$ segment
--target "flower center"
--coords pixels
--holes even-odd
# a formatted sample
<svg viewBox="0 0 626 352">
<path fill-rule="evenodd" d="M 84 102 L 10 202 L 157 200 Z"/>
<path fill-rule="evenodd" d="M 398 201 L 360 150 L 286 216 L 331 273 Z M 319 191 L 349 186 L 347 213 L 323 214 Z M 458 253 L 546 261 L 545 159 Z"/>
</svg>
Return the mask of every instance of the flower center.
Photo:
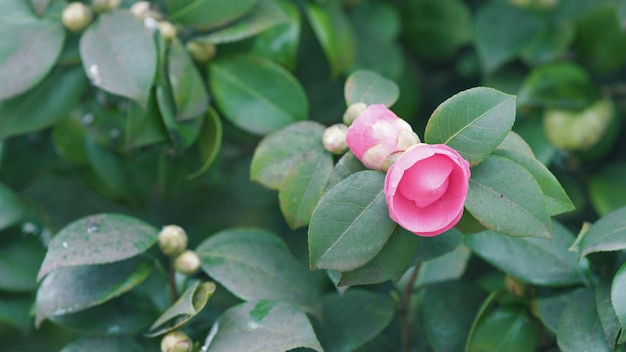
<svg viewBox="0 0 626 352">
<path fill-rule="evenodd" d="M 453 169 L 453 165 L 446 157 L 435 155 L 417 163 L 406 171 L 398 188 L 401 194 L 408 199 L 413 201 L 417 206 L 422 208 L 427 207 L 439 199 L 446 193 L 449 183 L 449 176 Z"/>
</svg>

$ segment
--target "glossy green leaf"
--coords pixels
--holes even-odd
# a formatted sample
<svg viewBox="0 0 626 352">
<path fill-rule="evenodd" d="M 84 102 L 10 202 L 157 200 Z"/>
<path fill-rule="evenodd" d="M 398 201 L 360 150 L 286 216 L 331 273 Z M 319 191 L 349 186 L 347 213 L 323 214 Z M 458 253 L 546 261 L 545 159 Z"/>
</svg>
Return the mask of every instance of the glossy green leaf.
<svg viewBox="0 0 626 352">
<path fill-rule="evenodd" d="M 66 32 L 60 21 L 48 18 L 41 19 L 28 12 L 13 16 L 7 14 L 8 20 L 0 21 L 0 32 L 7 34 L 0 45 L 0 82 L 4 82 L 0 87 L 0 101 L 10 98 L 27 91 L 37 85 L 51 70 L 58 58 L 64 43 Z"/>
<path fill-rule="evenodd" d="M 549 215 L 552 216 L 574 210 L 574 205 L 554 175 L 540 161 L 533 157 L 515 151 L 497 148 L 492 154 L 504 157 L 516 163 L 529 171 L 542 190 L 545 197 L 546 209 Z"/>
<path fill-rule="evenodd" d="M 101 304 L 128 291 L 146 279 L 153 269 L 153 264 L 145 258 L 132 258 L 127 260 L 105 265 L 91 265 L 60 268 L 50 273 L 42 282 L 38 290 L 36 300 L 36 316 L 35 323 L 37 327 L 47 318 L 54 315 L 62 315 L 79 311 Z"/>
<path fill-rule="evenodd" d="M 410 265 L 416 251 L 422 244 L 421 237 L 409 232 L 398 226 L 380 251 L 374 258 L 364 265 L 354 270 L 341 273 L 339 279 L 338 286 L 350 286 L 380 283 L 388 280 L 397 279 L 403 274 Z"/>
<path fill-rule="evenodd" d="M 18 240 L 9 242 L 0 246 L 0 290 L 11 292 L 23 292 L 34 291 L 38 285 L 36 279 L 40 264 L 45 254 L 45 250 L 39 242 L 32 238 L 21 238 Z"/>
<path fill-rule="evenodd" d="M 539 297 L 535 300 L 538 316 L 538 317 L 546 328 L 553 333 L 556 334 L 558 327 L 559 320 L 565 308 L 581 294 L 585 294 L 586 289 L 582 288 L 577 288 L 575 289 L 567 289 L 564 291 L 557 292 L 553 294 Z"/>
<path fill-rule="evenodd" d="M 541 27 L 541 19 L 537 14 L 513 4 L 504 2 L 492 2 L 481 7 L 476 15 L 475 24 L 475 33 L 476 49 L 485 71 L 490 72 L 494 71 L 504 64 L 515 58 L 525 47 L 531 44 L 540 33 Z"/>
<path fill-rule="evenodd" d="M 383 247 L 395 229 L 396 225 L 389 217 L 388 210 L 383 191 L 384 174 L 376 171 L 369 170 L 356 173 L 344 180 L 324 194 L 313 213 L 308 231 L 308 238 L 310 261 L 310 268 L 329 269 L 341 271 L 350 271 L 362 266 L 374 258 Z"/>
<path fill-rule="evenodd" d="M 37 276 L 39 280 L 52 271 L 64 267 L 110 263 L 130 258 L 142 253 L 148 249 L 157 241 L 158 229 L 135 218 L 125 215 L 103 213 L 82 218 L 75 221 L 61 229 L 49 243 L 48 250 Z"/>
<path fill-rule="evenodd" d="M 539 327 L 525 307 L 517 305 L 504 305 L 487 312 L 481 316 L 468 340 L 466 351 L 471 352 L 518 352 L 533 351 L 537 349 L 539 345 Z"/>
<path fill-rule="evenodd" d="M 129 173 L 122 157 L 113 151 L 105 148 L 91 138 L 85 138 L 84 142 L 89 164 L 94 175 L 99 181 L 110 193 L 110 197 L 119 200 L 128 200 L 133 197 L 134 190 L 131 189 L 131 184 L 129 181 Z"/>
<path fill-rule="evenodd" d="M 551 231 L 550 219 L 547 210 L 543 192 L 531 173 L 526 169 L 518 164 L 506 158 L 497 155 L 493 155 L 472 169 L 468 195 L 465 204 L 467 210 L 484 226 L 497 232 L 512 236 L 525 236 L 549 238 Z"/>
<path fill-rule="evenodd" d="M 360 70 L 352 73 L 347 79 L 345 84 L 344 93 L 346 105 L 349 106 L 355 103 L 364 103 L 368 105 L 375 104 L 382 104 L 389 107 L 395 103 L 399 96 L 399 88 L 394 82 L 372 71 L 364 70 Z"/>
<path fill-rule="evenodd" d="M 464 242 L 471 248 L 474 253 L 504 272 L 522 281 L 533 284 L 547 286 L 563 286 L 588 283 L 588 272 L 584 262 L 579 265 L 577 254 L 567 250 L 574 241 L 573 235 L 564 227 L 553 221 L 552 239 L 527 237 L 521 238 L 506 236 L 490 231 L 467 235 Z"/>
<path fill-rule="evenodd" d="M 619 344 L 626 342 L 626 338 L 624 331 L 626 327 L 626 264 L 622 264 L 618 271 L 614 277 L 610 289 L 610 300 L 608 303 L 605 299 L 603 302 L 614 309 L 614 313 L 617 317 L 620 326 L 622 330 L 619 337 Z"/>
<path fill-rule="evenodd" d="M 69 116 L 71 110 L 78 102 L 82 95 L 87 83 L 82 69 L 78 67 L 72 68 L 56 68 L 38 85 L 32 90 L 8 100 L 0 102 L 0 139 L 10 136 L 35 131 L 51 125 Z"/>
<path fill-rule="evenodd" d="M 415 282 L 415 286 L 419 287 L 450 280 L 460 279 L 465 272 L 471 255 L 469 248 L 464 245 L 460 245 L 454 250 L 441 256 L 420 264 L 417 280 Z"/>
<path fill-rule="evenodd" d="M 520 135 L 515 132 L 511 131 L 507 135 L 500 145 L 499 144 L 495 151 L 503 151 L 517 153 L 521 154 L 525 156 L 533 158 L 535 157 L 534 153 L 532 149 L 528 144 Z"/>
<path fill-rule="evenodd" d="M 626 205 L 626 185 L 623 180 L 626 176 L 626 163 L 620 162 L 614 162 L 606 165 L 596 173 L 590 175 L 588 182 L 588 191 L 592 206 L 598 212 L 600 216 L 604 216 Z"/>
<path fill-rule="evenodd" d="M 242 40 L 260 33 L 273 27 L 288 21 L 289 19 L 282 9 L 281 5 L 277 4 L 274 0 L 258 0 L 255 6 L 243 17 L 235 23 L 224 28 L 219 29 L 206 35 L 194 38 L 194 40 L 204 41 L 215 44 L 229 43 Z"/>
<path fill-rule="evenodd" d="M 149 145 L 160 143 L 168 140 L 168 134 L 160 115 L 154 92 L 149 97 L 145 108 L 133 101 L 129 101 L 129 105 L 126 116 L 124 129 L 125 147 L 127 150 Z"/>
<path fill-rule="evenodd" d="M 291 303 L 307 311 L 315 314 L 319 313 L 320 306 L 318 290 L 312 281 L 305 267 L 296 259 L 292 256 L 284 242 L 274 234 L 262 230 L 252 229 L 229 229 L 213 235 L 199 245 L 196 250 L 201 260 L 202 269 L 212 278 L 217 281 L 238 297 L 245 300 L 252 300 L 273 299 Z"/>
<path fill-rule="evenodd" d="M 18 295 L 2 293 L 0 295 L 0 324 L 4 323 L 17 328 L 25 334 L 32 330 L 32 318 L 29 316 L 33 301 L 32 296 L 28 295 Z"/>
<path fill-rule="evenodd" d="M 209 83 L 217 105 L 226 118 L 243 130 L 256 134 L 263 135 L 277 130 L 290 124 L 308 118 L 308 104 L 307 97 L 300 83 L 286 69 L 264 58 L 246 55 L 238 55 L 212 61 L 209 65 Z"/>
<path fill-rule="evenodd" d="M 208 352 L 219 352 L 242 351 L 256 352 L 269 351 L 287 351 L 299 347 L 312 349 L 319 352 L 324 351 L 320 344 L 310 323 L 305 313 L 287 303 L 268 300 L 260 300 L 241 304 L 230 308 L 220 316 L 207 337 L 202 349 Z"/>
<path fill-rule="evenodd" d="M 285 22 L 275 25 L 259 34 L 255 39 L 253 47 L 255 53 L 269 58 L 285 67 L 293 72 L 295 70 L 298 48 L 300 43 L 301 25 L 301 17 L 300 12 L 296 4 L 288 0 L 274 0 L 274 4 L 280 6 L 284 16 L 288 19 Z"/>
<path fill-rule="evenodd" d="M 486 159 L 489 155 L 505 138 L 510 131 L 515 120 L 515 97 L 490 88 L 482 87 L 477 87 L 460 92 L 443 102 L 433 113 L 427 124 L 425 132 L 425 141 L 430 144 L 446 144 L 459 152 L 470 164 L 475 165 Z"/>
<path fill-rule="evenodd" d="M 319 335 L 320 340 L 325 352 L 348 352 L 356 350 L 362 345 L 376 336 L 390 324 L 395 312 L 392 300 L 388 296 L 356 288 L 347 291 L 342 295 L 332 293 L 325 296 L 323 302 L 323 313 L 324 318 Z"/>
<path fill-rule="evenodd" d="M 351 151 L 348 151 L 338 160 L 334 167 L 328 183 L 328 189 L 332 188 L 337 184 L 344 179 L 357 172 L 366 170 L 365 166 L 361 162 Z"/>
<path fill-rule="evenodd" d="M 144 335 L 148 337 L 155 337 L 177 329 L 183 325 L 203 310 L 207 302 L 215 292 L 217 286 L 212 282 L 205 282 L 197 281 L 191 285 L 184 291 L 176 302 L 164 312 L 161 315 L 152 325 Z"/>
<path fill-rule="evenodd" d="M 569 303 L 563 312 L 559 320 L 557 332 L 557 343 L 561 351 L 568 352 L 599 351 L 597 352 L 610 351 L 610 348 L 606 340 L 600 319 L 595 304 L 594 293 L 592 290 L 588 290 L 583 294 L 578 295 L 575 300 Z"/>
<path fill-rule="evenodd" d="M 615 343 L 622 327 L 616 313 L 616 308 L 612 303 L 612 284 L 610 275 L 605 275 L 596 283 L 595 290 L 595 303 L 600 321 L 602 326 L 607 343 L 609 346 L 613 346 Z M 617 294 L 622 295 L 623 290 Z M 617 303 L 618 306 L 621 303 Z"/>
<path fill-rule="evenodd" d="M 457 280 L 435 283 L 425 288 L 420 300 L 423 304 L 419 312 L 428 341 L 435 351 L 463 351 L 468 335 L 484 297 L 484 293 L 479 288 L 464 281 Z"/>
<path fill-rule="evenodd" d="M 267 136 L 260 142 L 255 151 L 250 168 L 250 177 L 253 181 L 257 181 L 269 188 L 277 190 L 286 172 L 313 150 L 323 151 L 322 136 L 326 127 L 316 122 L 308 121 L 295 123 L 288 126 Z"/>
<path fill-rule="evenodd" d="M 203 162 L 200 168 L 188 177 L 192 179 L 197 177 L 208 171 L 213 164 L 217 157 L 221 148 L 222 143 L 223 131 L 222 123 L 218 114 L 211 106 L 209 109 L 198 138 L 198 146 Z"/>
<path fill-rule="evenodd" d="M 579 60 L 594 71 L 602 73 L 606 73 L 617 69 L 622 66 L 626 55 L 626 34 L 622 31 L 621 26 L 616 15 L 616 6 L 614 2 L 608 2 L 599 6 L 577 23 L 576 32 L 576 39 L 574 43 L 573 48 Z"/>
<path fill-rule="evenodd" d="M 146 346 L 145 341 L 140 342 L 128 336 L 115 336 L 100 337 L 97 336 L 93 337 L 84 337 L 65 346 L 60 352 L 81 352 L 85 351 L 98 352 L 109 352 L 113 351 L 126 352 L 144 352 L 154 346 Z"/>
<path fill-rule="evenodd" d="M 143 26 L 141 22 L 128 11 L 120 10 L 115 10 L 101 14 L 98 18 L 83 34 L 80 41 L 80 53 L 85 71 L 93 84 L 111 93 L 123 96 L 134 100 L 143 106 L 146 106 L 157 67 L 157 54 L 154 41 L 148 29 Z M 124 33 L 123 37 L 118 33 Z"/>
<path fill-rule="evenodd" d="M 318 203 L 328 183 L 330 175 L 333 169 L 333 162 L 332 155 L 326 151 L 318 150 L 313 150 L 303 158 L 289 168 L 283 177 L 280 184 L 278 197 L 281 210 L 289 226 L 294 229 L 308 225 L 314 209 Z"/>
<path fill-rule="evenodd" d="M 622 207 L 601 218 L 591 226 L 580 242 L 580 256 L 582 257 L 591 253 L 600 252 L 617 251 L 626 249 L 626 207 Z"/>
<path fill-rule="evenodd" d="M 530 146 L 535 157 L 545 165 L 549 166 L 556 154 L 557 150 L 547 138 L 543 125 L 542 118 L 528 118 L 530 119 L 525 119 L 515 124 L 514 129 L 515 133 L 519 134 L 519 136 L 523 138 L 524 143 Z"/>
<path fill-rule="evenodd" d="M 167 61 L 169 82 L 171 87 L 175 106 L 176 106 L 176 121 L 183 121 L 193 119 L 207 112 L 209 101 L 209 96 L 201 76 L 182 43 L 178 39 L 170 42 Z"/>
<path fill-rule="evenodd" d="M 176 109 L 173 92 L 167 82 L 156 86 L 156 99 L 161 115 L 162 121 L 169 135 L 170 141 L 176 150 L 180 152 L 189 147 L 193 144 L 199 135 L 204 115 L 198 116 L 196 118 L 186 121 L 176 121 Z"/>
<path fill-rule="evenodd" d="M 12 225 L 21 219 L 24 213 L 24 207 L 22 201 L 18 195 L 9 188 L 0 183 L 0 230 L 4 229 Z"/>
<path fill-rule="evenodd" d="M 306 4 L 306 14 L 313 30 L 331 66 L 331 75 L 336 76 L 346 72 L 355 60 L 355 42 L 353 30 L 341 7 L 339 2 L 314 3 L 310 2 Z"/>
<path fill-rule="evenodd" d="M 209 29 L 221 26 L 233 21 L 242 16 L 252 9 L 259 0 L 233 0 L 229 1 L 213 0 L 167 0 L 168 12 L 170 15 L 170 20 L 184 25 L 191 26 L 201 29 Z"/>
</svg>

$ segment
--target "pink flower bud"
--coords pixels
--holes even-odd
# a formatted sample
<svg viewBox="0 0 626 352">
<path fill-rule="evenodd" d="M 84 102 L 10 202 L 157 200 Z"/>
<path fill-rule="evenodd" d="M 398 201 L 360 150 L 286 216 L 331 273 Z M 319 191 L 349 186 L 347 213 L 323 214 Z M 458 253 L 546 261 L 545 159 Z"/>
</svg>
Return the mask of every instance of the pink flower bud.
<svg viewBox="0 0 626 352">
<path fill-rule="evenodd" d="M 418 235 L 429 237 L 438 235 L 452 228 L 460 219 L 462 215 L 469 185 L 470 173 L 469 164 L 457 151 L 443 144 L 430 145 L 426 144 L 418 144 L 408 149 L 396 159 L 389 169 L 386 175 L 384 189 L 390 217 L 403 228 Z"/>
<path fill-rule="evenodd" d="M 419 139 L 407 122 L 401 119 L 385 106 L 381 104 L 370 105 L 370 106 L 361 113 L 348 129 L 346 140 L 351 150 L 360 161 L 368 168 L 378 170 L 382 170 L 384 162 L 391 154 L 404 151 L 411 146 L 419 143 Z"/>
</svg>

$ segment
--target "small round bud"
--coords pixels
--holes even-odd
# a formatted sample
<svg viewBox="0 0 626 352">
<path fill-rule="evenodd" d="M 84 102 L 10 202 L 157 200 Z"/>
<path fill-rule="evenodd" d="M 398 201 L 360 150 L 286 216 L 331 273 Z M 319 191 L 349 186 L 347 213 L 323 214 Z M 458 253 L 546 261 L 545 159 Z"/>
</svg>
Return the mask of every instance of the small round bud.
<svg viewBox="0 0 626 352">
<path fill-rule="evenodd" d="M 175 26 L 171 23 L 167 21 L 159 21 L 158 24 L 158 28 L 160 33 L 163 38 L 167 40 L 171 40 L 175 39 L 177 34 L 177 30 Z"/>
<path fill-rule="evenodd" d="M 346 136 L 348 128 L 345 124 L 335 124 L 327 128 L 323 134 L 322 139 L 324 147 L 330 152 L 334 154 L 342 154 L 348 149 L 348 145 L 346 141 Z"/>
<path fill-rule="evenodd" d="M 92 19 L 93 15 L 91 9 L 87 6 L 79 2 L 72 2 L 65 7 L 62 13 L 62 22 L 67 29 L 78 32 L 82 30 L 87 27 L 90 23 Z"/>
<path fill-rule="evenodd" d="M 110 11 L 120 6 L 121 0 L 92 0 L 92 9 L 96 12 L 103 12 Z"/>
<path fill-rule="evenodd" d="M 180 331 L 174 331 L 167 334 L 162 338 L 161 343 L 161 352 L 191 352 L 192 350 L 193 342 L 184 332 Z"/>
<path fill-rule="evenodd" d="M 150 2 L 146 1 L 140 1 L 133 4 L 130 8 L 130 12 L 136 17 L 143 20 L 150 17 L 155 19 L 159 19 L 163 18 L 162 14 L 158 11 L 152 8 Z"/>
<path fill-rule="evenodd" d="M 530 287 L 526 284 L 507 274 L 505 277 L 504 283 L 507 290 L 512 296 L 519 297 L 527 297 L 530 293 Z"/>
<path fill-rule="evenodd" d="M 186 43 L 186 48 L 188 52 L 192 57 L 196 61 L 200 63 L 206 63 L 214 57 L 216 53 L 216 49 L 215 45 L 209 42 L 199 41 L 190 41 Z"/>
<path fill-rule="evenodd" d="M 175 225 L 168 225 L 163 228 L 158 235 L 158 240 L 159 246 L 164 254 L 170 257 L 175 257 L 179 255 L 184 252 L 187 247 L 188 239 L 186 232 L 180 227 Z"/>
<path fill-rule="evenodd" d="M 351 125 L 354 120 L 367 108 L 367 104 L 360 102 L 359 103 L 355 103 L 350 105 L 345 112 L 343 116 L 343 121 L 347 126 Z"/>
<path fill-rule="evenodd" d="M 174 263 L 174 269 L 178 272 L 185 275 L 190 275 L 194 273 L 199 269 L 200 265 L 200 260 L 198 256 L 195 252 L 190 250 L 187 250 L 175 258 Z"/>
</svg>

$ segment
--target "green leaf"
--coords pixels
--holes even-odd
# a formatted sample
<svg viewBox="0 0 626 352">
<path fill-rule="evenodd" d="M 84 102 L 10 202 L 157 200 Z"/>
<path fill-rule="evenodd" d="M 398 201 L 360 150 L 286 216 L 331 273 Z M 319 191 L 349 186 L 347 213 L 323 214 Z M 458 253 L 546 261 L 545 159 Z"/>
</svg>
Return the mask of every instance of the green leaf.
<svg viewBox="0 0 626 352">
<path fill-rule="evenodd" d="M 357 172 L 367 170 L 358 158 L 350 151 L 349 151 L 342 155 L 335 165 L 331 174 L 327 189 L 329 189 L 333 187 L 341 181 L 353 174 Z"/>
<path fill-rule="evenodd" d="M 490 229 L 504 234 L 513 236 L 550 237 L 550 219 L 547 210 L 543 192 L 534 178 L 527 169 L 508 159 L 497 155 L 493 155 L 472 169 L 468 195 L 465 204 L 466 208 L 481 224 Z"/>
<path fill-rule="evenodd" d="M 626 207 L 622 207 L 601 218 L 591 226 L 582 239 L 580 243 L 580 256 L 582 257 L 591 253 L 617 251 L 626 249 Z"/>
<path fill-rule="evenodd" d="M 37 273 L 40 264 L 45 254 L 45 250 L 38 241 L 32 238 L 21 238 L 16 241 L 12 241 L 0 246 L 0 289 L 4 291 L 13 292 L 23 292 L 34 291 L 37 287 Z"/>
<path fill-rule="evenodd" d="M 469 338 L 467 345 L 466 351 L 471 352 L 490 352 L 497 351 L 518 352 L 533 351 L 537 349 L 539 345 L 539 327 L 533 319 L 529 312 L 522 305 L 505 305 L 496 308 L 482 315 L 478 321 L 473 332 Z"/>
<path fill-rule="evenodd" d="M 573 22 L 556 16 L 543 16 L 540 28 L 534 36 L 534 40 L 524 47 L 520 53 L 523 60 L 530 65 L 533 66 L 544 63 L 556 61 L 569 53 L 570 47 L 575 37 L 575 26 Z"/>
<path fill-rule="evenodd" d="M 516 132 L 510 131 L 500 145 L 496 149 L 496 151 L 502 150 L 503 151 L 522 154 L 528 157 L 534 158 L 535 156 L 532 149 L 524 139 L 518 134 Z"/>
<path fill-rule="evenodd" d="M 11 99 L 0 102 L 0 140 L 9 136 L 40 130 L 68 117 L 72 108 L 79 102 L 87 83 L 82 69 L 78 67 L 72 68 L 56 68 L 38 85 L 32 90 Z"/>
<path fill-rule="evenodd" d="M 585 263 L 579 264 L 576 253 L 568 251 L 569 246 L 573 243 L 574 237 L 568 230 L 557 222 L 552 223 L 553 228 L 552 239 L 527 237 L 523 238 L 511 237 L 488 231 L 465 236 L 465 243 L 471 248 L 474 253 L 504 272 L 518 279 L 528 283 L 545 286 L 563 286 L 589 283 L 587 278 L 588 272 Z"/>
<path fill-rule="evenodd" d="M 621 329 L 620 322 L 616 314 L 616 310 L 612 301 L 612 284 L 611 279 L 614 279 L 609 275 L 603 275 L 596 284 L 595 291 L 595 303 L 600 321 L 602 326 L 607 343 L 610 346 L 614 346 Z M 617 293 L 618 297 L 624 294 L 621 292 Z M 616 304 L 619 305 L 620 301 Z"/>
<path fill-rule="evenodd" d="M 435 283 L 425 288 L 419 300 L 424 303 L 419 312 L 428 341 L 435 351 L 463 351 L 471 327 L 485 295 L 479 288 L 464 281 L 456 280 L 444 282 Z"/>
<path fill-rule="evenodd" d="M 626 264 L 622 264 L 618 271 L 614 277 L 610 289 L 610 302 L 603 301 L 607 303 L 608 307 L 612 307 L 615 317 L 616 315 L 622 330 L 619 337 L 619 344 L 624 343 L 626 338 L 624 332 L 626 328 Z M 600 310 L 600 305 L 597 306 Z"/>
<path fill-rule="evenodd" d="M 471 254 L 469 248 L 464 245 L 460 245 L 455 250 L 434 259 L 421 263 L 417 279 L 415 282 L 415 287 L 420 287 L 444 281 L 459 279 L 464 273 L 467 267 Z"/>
<path fill-rule="evenodd" d="M 585 294 L 586 288 L 580 288 L 573 289 L 567 289 L 564 291 L 557 292 L 551 295 L 538 297 L 535 302 L 536 302 L 538 317 L 546 328 L 553 333 L 556 334 L 558 327 L 559 320 L 565 308 L 580 294 Z"/>
<path fill-rule="evenodd" d="M 10 98 L 27 91 L 35 86 L 45 77 L 55 64 L 61 52 L 65 39 L 65 30 L 60 21 L 49 18 L 40 19 L 29 13 L 24 13 L 19 16 L 12 16 L 6 13 L 7 19 L 0 22 L 0 33 L 11 34 L 5 36 L 0 45 L 0 82 L 4 82 L 0 86 L 0 101 Z"/>
<path fill-rule="evenodd" d="M 555 155 L 557 150 L 547 138 L 543 125 L 543 122 L 541 118 L 529 118 L 521 121 L 514 126 L 515 131 L 523 140 L 525 144 L 527 143 L 532 149 L 534 156 L 546 166 L 550 165 Z"/>
<path fill-rule="evenodd" d="M 170 42 L 167 61 L 169 80 L 176 109 L 176 121 L 183 121 L 193 119 L 207 112 L 209 102 L 209 98 L 208 93 L 201 76 L 188 54 L 186 49 L 179 40 L 174 40 Z"/>
<path fill-rule="evenodd" d="M 333 160 L 331 154 L 324 150 L 313 150 L 303 158 L 289 168 L 282 178 L 279 188 L 279 200 L 280 208 L 289 226 L 294 229 L 308 225 L 313 212 L 328 184 L 330 175 L 333 169 Z"/>
<path fill-rule="evenodd" d="M 75 221 L 60 230 L 48 245 L 48 251 L 37 276 L 38 281 L 52 271 L 58 268 L 83 265 L 111 263 L 133 257 L 149 249 L 157 240 L 158 230 L 138 219 L 126 215 L 105 213 L 85 217 Z"/>
<path fill-rule="evenodd" d="M 140 342 L 128 336 L 108 336 L 106 337 L 84 337 L 65 346 L 60 352 L 82 352 L 86 351 L 95 352 L 109 352 L 113 351 L 128 352 L 144 352 L 154 346 L 147 346 L 144 341 Z"/>
<path fill-rule="evenodd" d="M 308 238 L 310 261 L 310 268 L 315 269 L 331 269 L 341 271 L 350 271 L 362 266 L 374 258 L 383 247 L 395 229 L 396 225 L 389 217 L 388 210 L 383 191 L 384 174 L 376 171 L 366 170 L 352 175 L 335 186 L 323 196 L 314 211 L 311 220 L 308 231 Z"/>
<path fill-rule="evenodd" d="M 308 115 L 308 104 L 307 97 L 299 81 L 284 68 L 264 58 L 247 55 L 237 55 L 213 61 L 209 64 L 209 83 L 216 102 L 221 111 L 227 119 L 242 129 L 252 133 L 262 135 L 270 133 L 297 121 L 306 119 Z"/>
<path fill-rule="evenodd" d="M 535 158 L 519 152 L 497 148 L 492 155 L 502 156 L 512 161 L 525 168 L 530 173 L 541 188 L 545 197 L 546 207 L 547 212 L 551 216 L 571 211 L 575 209 L 574 205 L 554 175 L 540 161 Z"/>
<path fill-rule="evenodd" d="M 191 146 L 197 138 L 199 134 L 204 115 L 198 116 L 190 121 L 176 121 L 176 108 L 174 100 L 174 95 L 169 84 L 164 83 L 156 86 L 156 98 L 159 109 L 161 113 L 161 119 L 168 132 L 170 140 L 176 150 L 182 153 L 183 150 Z"/>
<path fill-rule="evenodd" d="M 30 0 L 32 6 L 35 10 L 35 11 L 38 16 L 42 16 L 45 12 L 51 0 Z"/>
<path fill-rule="evenodd" d="M 616 14 L 616 4 L 613 2 L 607 2 L 596 8 L 577 23 L 576 32 L 576 39 L 573 46 L 574 51 L 580 61 L 597 73 L 607 73 L 615 70 L 622 66 L 626 55 L 626 34 L 622 30 Z"/>
<path fill-rule="evenodd" d="M 215 292 L 216 286 L 213 282 L 205 282 L 197 281 L 184 291 L 176 302 L 164 312 L 161 315 L 152 325 L 144 335 L 147 337 L 155 337 L 177 329 L 198 314 L 205 306 L 207 302 Z"/>
<path fill-rule="evenodd" d="M 259 0 L 233 0 L 229 1 L 213 0 L 168 0 L 167 3 L 170 20 L 174 22 L 204 30 L 222 26 L 237 19 L 245 14 L 252 9 Z"/>
<path fill-rule="evenodd" d="M 356 288 L 347 291 L 342 295 L 332 293 L 323 297 L 324 319 L 319 334 L 321 343 L 325 352 L 347 352 L 354 351 L 379 334 L 390 324 L 395 312 L 393 303 L 388 296 Z"/>
<path fill-rule="evenodd" d="M 253 45 L 254 52 L 265 57 L 269 58 L 285 67 L 293 72 L 295 69 L 301 31 L 301 17 L 299 9 L 293 2 L 286 0 L 274 0 L 274 4 L 280 6 L 284 16 L 287 18 L 285 22 L 275 25 L 259 34 L 256 38 Z"/>
<path fill-rule="evenodd" d="M 129 12 L 124 10 L 115 10 L 101 14 L 98 18 L 83 34 L 80 41 L 80 53 L 84 68 L 93 84 L 111 93 L 123 96 L 134 100 L 143 106 L 146 106 L 157 67 L 157 54 L 154 41 L 148 29 L 143 26 L 141 22 Z"/>
<path fill-rule="evenodd" d="M 291 303 L 307 311 L 315 314 L 319 313 L 320 306 L 318 289 L 312 281 L 306 269 L 297 259 L 292 256 L 284 242 L 274 234 L 262 230 L 252 229 L 229 229 L 218 233 L 210 237 L 199 245 L 196 250 L 201 260 L 202 269 L 211 277 L 217 281 L 238 297 L 245 300 L 251 300 L 274 299 Z"/>
<path fill-rule="evenodd" d="M 461 243 L 463 238 L 461 232 L 453 228 L 437 236 L 431 237 L 419 237 L 419 244 L 416 252 L 412 260 L 413 263 L 419 263 L 435 259 L 455 250 Z"/>
<path fill-rule="evenodd" d="M 278 190 L 285 173 L 301 160 L 309 153 L 313 150 L 325 150 L 321 140 L 326 127 L 316 122 L 308 121 L 303 121 L 288 126 L 267 136 L 260 142 L 255 151 L 251 164 L 250 176 L 253 181 L 259 182 L 268 188 Z"/>
<path fill-rule="evenodd" d="M 18 329 L 25 335 L 32 331 L 32 320 L 30 316 L 30 312 L 33 301 L 32 295 L 17 295 L 4 293 L 0 293 L 0 324 L 12 326 Z"/>
<path fill-rule="evenodd" d="M 15 193 L 9 188 L 0 183 L 0 230 L 4 229 L 14 224 L 21 219 L 24 214 L 24 207 L 22 201 L 19 196 Z"/>
<path fill-rule="evenodd" d="M 318 3 L 307 2 L 305 10 L 310 24 L 331 66 L 331 75 L 334 76 L 347 72 L 355 60 L 355 42 L 353 30 L 347 18 L 341 9 L 341 2 L 331 1 L 320 4 Z"/>
<path fill-rule="evenodd" d="M 407 231 L 398 226 L 380 251 L 374 258 L 364 265 L 354 270 L 341 273 L 338 286 L 350 286 L 380 283 L 385 281 L 399 278 L 411 264 L 411 260 L 422 243 L 421 239 L 426 237 L 421 237 Z"/>
<path fill-rule="evenodd" d="M 201 167 L 196 171 L 187 177 L 191 179 L 198 177 L 206 172 L 212 166 L 218 155 L 222 144 L 223 130 L 222 123 L 216 111 L 211 107 L 209 107 L 208 112 L 201 129 L 198 138 L 198 146 L 203 162 Z"/>
<path fill-rule="evenodd" d="M 253 36 L 280 24 L 287 22 L 289 19 L 282 9 L 281 5 L 277 4 L 274 0 L 258 0 L 255 6 L 243 17 L 233 24 L 227 27 L 216 30 L 206 35 L 194 38 L 194 40 L 200 41 L 204 41 L 215 44 L 229 43 L 242 40 Z"/>
<path fill-rule="evenodd" d="M 557 332 L 557 340 L 558 346 L 562 352 L 605 351 L 610 351 L 610 347 L 607 343 L 599 316 L 595 305 L 594 292 L 591 290 L 586 290 L 583 294 L 577 295 L 576 299 L 569 303 L 563 312 L 559 320 Z"/>
<path fill-rule="evenodd" d="M 153 263 L 145 258 L 137 257 L 115 263 L 103 265 L 91 265 L 60 268 L 50 273 L 42 282 L 37 292 L 35 326 L 39 327 L 43 320 L 54 315 L 62 315 L 79 311 L 101 304 L 128 291 L 146 279 L 153 269 Z"/>
<path fill-rule="evenodd" d="M 493 2 L 480 7 L 475 20 L 475 32 L 476 50 L 486 72 L 492 72 L 516 57 L 525 47 L 531 44 L 540 33 L 541 29 L 541 20 L 538 15 L 526 9 L 504 2 Z"/>
<path fill-rule="evenodd" d="M 161 119 L 157 103 L 155 97 L 154 91 L 149 97 L 145 108 L 133 101 L 129 101 L 129 104 L 125 120 L 124 134 L 125 140 L 125 149 L 129 150 L 148 145 L 164 142 L 168 140 L 168 133 Z"/>
<path fill-rule="evenodd" d="M 347 79 L 345 83 L 344 93 L 346 105 L 349 106 L 355 103 L 364 103 L 368 105 L 375 104 L 383 104 L 388 107 L 392 106 L 397 100 L 399 96 L 399 88 L 394 82 L 372 71 L 364 70 L 360 70 L 352 73 Z"/>
<path fill-rule="evenodd" d="M 596 173 L 589 176 L 588 185 L 588 190 L 593 208 L 597 211 L 600 216 L 604 216 L 626 205 L 626 186 L 623 181 L 626 176 L 626 163 L 620 162 L 613 162 L 606 165 Z"/>
<path fill-rule="evenodd" d="M 446 144 L 459 152 L 470 164 L 475 165 L 486 159 L 489 155 L 505 138 L 510 131 L 515 120 L 515 97 L 490 88 L 478 87 L 460 92 L 443 102 L 433 113 L 427 124 L 425 132 L 425 141 L 430 144 Z"/>
<path fill-rule="evenodd" d="M 110 194 L 109 198 L 121 201 L 132 201 L 134 192 L 131 186 L 129 173 L 122 157 L 113 151 L 106 149 L 91 138 L 84 138 L 85 150 L 88 158 L 88 162 L 95 176 L 107 190 Z"/>
<path fill-rule="evenodd" d="M 232 307 L 222 314 L 213 327 L 202 348 L 203 351 L 216 352 L 247 351 L 251 352 L 274 351 L 287 351 L 299 347 L 312 349 L 319 352 L 323 350 L 305 313 L 286 303 L 267 300 L 248 302 Z"/>
</svg>

